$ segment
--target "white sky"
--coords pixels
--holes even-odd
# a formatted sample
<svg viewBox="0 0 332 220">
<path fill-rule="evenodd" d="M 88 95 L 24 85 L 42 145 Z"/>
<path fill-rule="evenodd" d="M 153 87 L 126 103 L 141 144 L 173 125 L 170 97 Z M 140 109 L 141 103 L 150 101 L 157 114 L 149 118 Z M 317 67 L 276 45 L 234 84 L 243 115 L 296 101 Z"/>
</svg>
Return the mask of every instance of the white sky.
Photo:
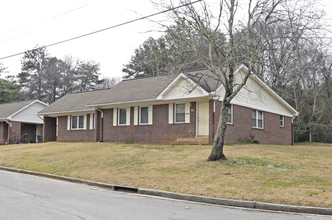
<svg viewBox="0 0 332 220">
<path fill-rule="evenodd" d="M 148 15 L 157 12 L 149 0 L 124 0 L 120 1 L 108 0 L 59 0 L 55 1 L 35 0 L 12 0 L 8 1 L 2 0 L 0 18 L 1 23 L 0 30 L 0 57 L 6 56 L 32 49 L 37 45 L 42 46 L 108 27 L 140 17 L 140 15 Z M 128 63 L 135 50 L 149 37 L 158 37 L 162 33 L 150 30 L 157 30 L 158 26 L 147 20 L 144 20 L 76 40 L 65 43 L 48 48 L 50 55 L 62 59 L 64 56 L 69 55 L 82 60 L 92 60 L 101 64 L 101 72 L 103 76 L 114 77 L 123 77 L 122 71 L 123 65 Z M 8 59 L 0 60 L 8 70 L 10 75 L 17 75 L 20 71 L 21 66 L 20 61 L 23 55 L 19 55 Z M 332 0 L 322 0 L 322 5 L 328 14 L 327 19 L 332 20 Z M 160 16 L 153 19 L 163 19 Z"/>
</svg>

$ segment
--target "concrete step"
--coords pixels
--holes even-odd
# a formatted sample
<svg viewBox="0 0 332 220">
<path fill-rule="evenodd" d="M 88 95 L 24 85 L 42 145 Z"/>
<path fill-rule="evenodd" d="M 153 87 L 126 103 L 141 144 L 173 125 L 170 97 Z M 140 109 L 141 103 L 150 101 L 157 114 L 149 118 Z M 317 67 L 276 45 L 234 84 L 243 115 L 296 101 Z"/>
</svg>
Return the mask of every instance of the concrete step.
<svg viewBox="0 0 332 220">
<path fill-rule="evenodd" d="M 182 145 L 205 145 L 209 144 L 209 137 L 207 136 L 197 136 L 193 138 L 177 138 L 177 139 L 175 144 Z"/>
</svg>

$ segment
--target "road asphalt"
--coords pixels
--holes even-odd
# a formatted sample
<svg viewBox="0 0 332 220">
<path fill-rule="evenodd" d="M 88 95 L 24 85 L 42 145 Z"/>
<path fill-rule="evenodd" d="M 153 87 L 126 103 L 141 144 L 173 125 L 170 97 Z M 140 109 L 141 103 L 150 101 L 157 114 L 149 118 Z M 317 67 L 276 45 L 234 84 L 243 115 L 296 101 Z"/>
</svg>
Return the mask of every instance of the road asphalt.
<svg viewBox="0 0 332 220">
<path fill-rule="evenodd" d="M 332 216 L 328 216 L 309 214 L 278 212 L 253 209 L 239 208 L 205 204 L 150 196 L 113 191 L 106 189 L 91 186 L 24 174 L 4 171 L 0 171 L 0 219 L 147 219 L 219 219 L 270 219 L 291 219 L 289 220 L 310 219 L 331 220 Z"/>
</svg>

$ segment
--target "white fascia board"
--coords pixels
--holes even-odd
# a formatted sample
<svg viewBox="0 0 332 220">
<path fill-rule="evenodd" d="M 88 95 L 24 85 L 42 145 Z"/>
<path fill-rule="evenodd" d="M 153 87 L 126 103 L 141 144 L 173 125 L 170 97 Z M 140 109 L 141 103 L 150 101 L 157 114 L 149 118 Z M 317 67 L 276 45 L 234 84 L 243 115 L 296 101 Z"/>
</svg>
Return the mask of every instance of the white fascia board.
<svg viewBox="0 0 332 220">
<path fill-rule="evenodd" d="M 281 104 L 282 104 L 291 111 L 293 112 L 293 117 L 298 116 L 299 114 L 296 110 L 283 99 L 274 91 L 258 77 L 254 74 L 251 74 L 253 78 L 271 94 L 277 99 L 277 101 L 281 102 Z"/>
<path fill-rule="evenodd" d="M 75 112 L 81 113 L 83 112 L 92 113 L 96 110 L 94 109 L 84 109 L 82 110 L 65 111 L 53 112 L 42 113 L 38 113 L 38 115 L 43 116 L 47 116 L 58 115 L 56 116 L 64 115 L 68 113 L 77 113 Z"/>
<path fill-rule="evenodd" d="M 185 74 L 181 73 L 164 89 L 156 98 L 156 100 L 162 100 L 162 96 L 178 81 L 181 77 L 185 79 L 191 84 L 200 90 L 205 96 L 209 94 L 209 93 L 196 83 L 187 76 Z"/>
<path fill-rule="evenodd" d="M 194 100 L 202 98 L 212 98 L 213 96 L 209 94 L 205 95 L 204 95 L 192 97 L 182 97 L 174 98 L 166 99 L 162 99 L 162 101 L 166 101 L 179 100 Z"/>
<path fill-rule="evenodd" d="M 49 105 L 45 103 L 38 100 L 34 100 L 36 101 L 33 101 L 29 104 L 17 111 L 9 116 L 8 115 L 8 119 L 10 119 L 14 116 L 20 112 L 24 110 L 32 105 L 37 102 L 43 105 L 45 105 L 46 108 L 47 106 Z"/>
<path fill-rule="evenodd" d="M 9 120 L 12 122 L 18 122 L 30 124 L 43 124 L 43 120 L 39 121 L 33 121 L 19 120 Z"/>
</svg>

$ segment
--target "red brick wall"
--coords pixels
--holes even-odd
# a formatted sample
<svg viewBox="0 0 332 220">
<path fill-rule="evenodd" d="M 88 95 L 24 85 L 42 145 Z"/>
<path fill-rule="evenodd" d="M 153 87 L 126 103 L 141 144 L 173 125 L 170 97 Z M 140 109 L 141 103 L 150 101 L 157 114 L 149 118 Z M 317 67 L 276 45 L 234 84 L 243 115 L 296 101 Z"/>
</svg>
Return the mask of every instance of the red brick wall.
<svg viewBox="0 0 332 220">
<path fill-rule="evenodd" d="M 113 126 L 113 109 L 107 109 L 103 110 L 104 114 L 103 123 L 103 128 L 102 133 L 99 128 L 101 123 L 100 114 L 98 111 L 97 116 L 96 129 L 78 130 L 67 130 L 67 116 L 59 117 L 58 121 L 59 125 L 57 141 L 99 141 L 100 134 L 103 133 L 103 141 L 108 142 L 122 142 L 131 141 L 140 143 L 167 144 L 173 143 L 179 137 L 195 137 L 196 131 L 196 102 L 192 102 L 190 109 L 190 123 L 176 124 L 168 124 L 168 104 L 158 105 L 153 106 L 153 125 L 133 125 L 134 112 L 134 108 L 131 107 L 131 118 L 129 126 Z M 292 144 L 291 117 L 285 117 L 285 127 L 281 128 L 279 123 L 280 115 L 264 112 L 264 129 L 260 129 L 252 128 L 251 123 L 251 109 L 244 107 L 233 105 L 233 124 L 229 124 L 226 131 L 226 142 L 246 142 L 256 140 L 261 143 L 270 144 Z M 213 100 L 210 100 L 209 107 L 210 121 L 209 119 L 210 143 L 212 143 L 220 113 L 221 102 L 216 102 L 216 112 L 213 114 Z M 55 136 L 55 119 L 45 117 L 44 128 L 44 136 L 48 142 L 55 139 L 52 134 Z M 89 114 L 87 120 L 87 128 L 89 128 Z M 49 126 L 54 126 L 53 131 Z"/>
<path fill-rule="evenodd" d="M 134 108 L 131 106 L 131 118 L 129 126 L 113 126 L 113 109 L 104 110 L 104 128 L 103 132 L 104 136 L 104 141 L 109 142 L 122 142 L 131 141 L 141 143 L 166 144 L 174 143 L 177 137 L 195 137 L 196 131 L 196 103 L 192 101 L 190 109 L 190 123 L 174 124 L 168 124 L 168 104 L 158 105 L 153 106 L 153 125 L 133 125 L 134 112 Z"/>
<path fill-rule="evenodd" d="M 48 117 L 44 117 L 43 134 L 43 142 L 54 141 L 56 141 L 56 118 Z"/>
<path fill-rule="evenodd" d="M 252 128 L 252 123 L 251 119 L 252 109 L 240 106 L 233 105 L 233 124 L 228 124 L 226 132 L 226 143 L 241 142 L 247 142 L 250 140 L 256 140 L 261 143 L 268 144 L 273 144 L 288 145 L 292 144 L 292 119 L 289 117 L 285 117 L 285 126 L 280 128 L 280 115 L 266 112 L 264 112 L 264 129 Z M 214 134 L 216 131 L 216 126 L 218 122 L 220 111 L 221 103 L 216 101 L 216 110 L 214 120 Z M 210 102 L 210 114 L 213 114 L 213 102 Z M 210 138 L 211 144 L 213 139 L 211 134 Z M 210 125 L 210 132 L 213 128 Z"/>
<path fill-rule="evenodd" d="M 18 140 L 20 138 L 22 134 L 21 133 L 21 122 L 15 122 L 11 121 L 10 123 L 12 124 L 11 131 L 11 137 L 15 137 L 16 136 Z"/>
<path fill-rule="evenodd" d="M 66 141 L 79 142 L 95 142 L 96 140 L 96 134 L 95 129 L 89 129 L 89 125 L 90 119 L 89 120 L 90 115 L 88 113 L 87 118 L 87 129 L 83 130 L 67 130 L 67 116 L 62 116 L 58 117 L 58 134 L 57 141 L 61 141 L 66 142 Z"/>
</svg>

